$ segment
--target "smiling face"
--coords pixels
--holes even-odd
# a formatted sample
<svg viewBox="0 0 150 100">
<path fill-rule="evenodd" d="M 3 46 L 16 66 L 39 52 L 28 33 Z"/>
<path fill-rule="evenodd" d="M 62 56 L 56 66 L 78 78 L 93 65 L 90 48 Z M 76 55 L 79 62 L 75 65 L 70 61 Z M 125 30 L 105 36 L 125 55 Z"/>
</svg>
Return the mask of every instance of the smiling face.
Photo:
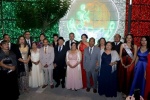
<svg viewBox="0 0 150 100">
<path fill-rule="evenodd" d="M 60 46 L 64 44 L 64 42 L 61 38 L 60 40 L 59 38 L 58 43 Z"/>
<path fill-rule="evenodd" d="M 30 39 L 30 32 L 26 32 L 25 34 L 25 38 L 28 39 Z"/>
<path fill-rule="evenodd" d="M 131 43 L 133 39 L 131 35 L 128 35 L 126 38 L 127 43 Z"/>
<path fill-rule="evenodd" d="M 74 34 L 70 34 L 69 37 L 70 40 L 74 40 L 75 37 Z"/>
<path fill-rule="evenodd" d="M 86 42 L 87 40 L 86 36 L 83 35 L 82 38 L 82 42 Z"/>
<path fill-rule="evenodd" d="M 121 37 L 119 36 L 121 35 L 117 34 L 114 36 L 114 41 L 116 42 L 120 42 Z"/>
<path fill-rule="evenodd" d="M 71 46 L 71 50 L 76 50 L 77 48 L 75 43 L 74 42 Z"/>
<path fill-rule="evenodd" d="M 147 46 L 147 41 L 145 37 L 144 36 L 141 40 L 141 45 L 143 46 Z"/>
<path fill-rule="evenodd" d="M 4 37 L 4 41 L 5 40 L 8 42 L 10 42 L 10 38 L 9 35 L 5 35 Z"/>
<path fill-rule="evenodd" d="M 46 38 L 45 37 L 44 35 L 40 35 L 40 41 L 42 41 Z"/>
<path fill-rule="evenodd" d="M 36 43 L 32 43 L 32 49 L 37 49 L 37 47 Z"/>
<path fill-rule="evenodd" d="M 19 44 L 25 44 L 25 40 L 24 37 L 20 37 L 19 42 Z"/>
<path fill-rule="evenodd" d="M 48 44 L 48 40 L 44 40 L 43 43 L 44 46 L 46 47 Z"/>
<path fill-rule="evenodd" d="M 105 45 L 105 40 L 104 39 L 100 39 L 99 43 L 100 42 L 99 44 L 101 45 Z"/>
<path fill-rule="evenodd" d="M 112 48 L 112 44 L 111 43 L 107 43 L 106 46 L 106 50 L 111 50 Z"/>
<path fill-rule="evenodd" d="M 57 43 L 58 37 L 58 36 L 54 36 L 53 38 L 55 43 L 56 41 Z"/>
<path fill-rule="evenodd" d="M 89 42 L 89 46 L 92 47 L 95 45 L 95 39 L 94 38 L 90 38 Z"/>
</svg>

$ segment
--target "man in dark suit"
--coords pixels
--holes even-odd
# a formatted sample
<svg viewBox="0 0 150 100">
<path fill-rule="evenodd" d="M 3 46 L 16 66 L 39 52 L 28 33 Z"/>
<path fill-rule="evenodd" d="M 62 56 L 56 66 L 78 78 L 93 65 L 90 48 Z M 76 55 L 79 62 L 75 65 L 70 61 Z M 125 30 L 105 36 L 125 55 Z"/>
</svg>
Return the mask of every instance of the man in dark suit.
<svg viewBox="0 0 150 100">
<path fill-rule="evenodd" d="M 120 49 L 122 42 L 119 40 L 121 40 L 121 36 L 118 34 L 117 33 L 114 37 L 114 42 L 112 42 L 112 45 L 114 49 L 115 50 L 119 53 L 117 54 L 120 54 Z M 120 70 L 120 66 L 119 68 L 120 62 L 121 61 L 118 61 L 117 66 L 117 71 L 118 75 L 117 73 L 117 78 L 119 78 L 119 73 L 118 73 Z M 119 85 L 118 86 L 118 92 L 120 92 Z M 118 84 L 121 84 L 119 82 L 118 80 Z"/>
<path fill-rule="evenodd" d="M 32 45 L 32 41 L 33 42 L 31 38 L 30 33 L 31 32 L 28 31 L 24 32 L 24 35 L 26 42 L 30 49 L 31 49 Z"/>
<path fill-rule="evenodd" d="M 54 53 L 55 51 L 55 57 L 53 65 L 54 63 L 54 73 L 53 71 L 54 75 L 54 79 L 56 82 L 55 88 L 56 86 L 57 88 L 60 84 L 60 79 L 62 79 L 61 84 L 62 84 L 62 88 L 65 88 L 65 80 L 66 66 L 66 60 L 65 62 L 66 54 L 67 50 L 63 44 L 64 44 L 64 40 L 63 37 L 59 37 L 58 42 L 58 46 L 56 47 Z"/>
<path fill-rule="evenodd" d="M 16 44 L 11 43 L 10 40 L 10 36 L 8 34 L 4 34 L 3 36 L 3 40 L 6 40 L 9 44 L 9 50 L 15 53 L 16 51 Z"/>
<path fill-rule="evenodd" d="M 121 40 L 121 36 L 118 34 L 117 33 L 114 37 L 114 42 L 112 42 L 112 45 L 114 49 L 115 50 L 119 53 L 118 54 L 120 53 L 120 47 L 122 43 L 120 40 Z"/>
<path fill-rule="evenodd" d="M 67 49 L 68 50 L 72 49 L 71 48 L 71 43 L 73 42 L 77 43 L 78 46 L 78 41 L 74 40 L 75 36 L 74 33 L 70 33 L 69 35 L 69 39 L 70 40 L 66 41 L 65 46 Z"/>
</svg>

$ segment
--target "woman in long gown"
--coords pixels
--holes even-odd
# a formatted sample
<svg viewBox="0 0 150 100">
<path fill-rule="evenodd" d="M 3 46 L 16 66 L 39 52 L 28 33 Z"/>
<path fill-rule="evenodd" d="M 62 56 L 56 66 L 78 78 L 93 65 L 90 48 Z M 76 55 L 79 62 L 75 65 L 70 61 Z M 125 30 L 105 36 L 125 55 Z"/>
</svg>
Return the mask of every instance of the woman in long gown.
<svg viewBox="0 0 150 100">
<path fill-rule="evenodd" d="M 123 97 L 127 97 L 125 96 L 130 94 L 129 93 L 133 79 L 134 65 L 135 60 L 137 55 L 137 47 L 138 46 L 134 45 L 133 40 L 134 42 L 133 37 L 133 35 L 129 34 L 128 34 L 125 39 L 125 42 L 121 45 L 120 50 L 120 55 L 121 63 L 119 67 L 120 67 L 120 73 L 121 73 L 119 77 L 120 85 L 119 83 L 121 91 L 122 92 L 124 93 Z"/>
<path fill-rule="evenodd" d="M 136 89 L 140 89 L 140 94 L 143 98 L 144 96 L 145 85 L 146 81 L 145 78 L 145 74 L 147 63 L 147 56 L 149 52 L 148 47 L 148 43 L 149 45 L 148 40 L 149 42 L 148 37 L 142 37 L 141 40 L 141 47 L 138 49 L 137 56 L 135 64 L 134 73 L 134 77 L 131 88 L 130 92 L 130 96 L 132 96 L 134 94 L 134 90 Z"/>
<path fill-rule="evenodd" d="M 69 89 L 74 90 L 81 89 L 83 87 L 82 80 L 81 69 L 81 65 L 80 65 L 82 57 L 81 58 L 81 53 L 78 49 L 77 51 L 77 45 L 74 41 L 72 44 L 71 42 L 71 50 L 68 51 L 66 55 L 67 72 L 66 84 L 66 88 Z"/>
<path fill-rule="evenodd" d="M 33 88 L 35 88 L 43 85 L 44 84 L 44 80 L 43 71 L 42 71 L 40 62 L 39 57 L 40 57 L 39 52 L 39 48 L 38 50 L 37 45 L 34 41 L 32 44 L 31 56 L 32 68 L 32 69 L 30 73 L 29 80 L 29 86 Z"/>
<path fill-rule="evenodd" d="M 145 89 L 144 100 L 150 100 L 150 52 L 148 55 L 148 64 L 147 65 L 145 77 L 146 77 L 146 84 Z M 148 97 L 148 95 L 149 95 L 149 96 Z"/>
<path fill-rule="evenodd" d="M 98 41 L 98 45 L 97 45 L 100 49 L 100 58 L 102 55 L 105 50 L 104 51 L 106 42 L 105 38 L 100 38 Z M 100 65 L 101 63 L 101 58 L 100 59 Z M 101 65 L 98 66 L 101 67 Z"/>
<path fill-rule="evenodd" d="M 88 41 L 87 43 L 88 36 L 86 34 L 82 34 L 81 38 L 82 40 L 78 46 L 79 50 L 81 51 L 82 57 L 81 65 L 82 77 L 83 88 L 86 88 L 87 87 L 86 76 L 86 72 L 83 67 L 83 61 L 84 53 L 84 49 L 88 47 L 89 45 Z M 92 79 L 91 82 L 92 84 Z"/>
<path fill-rule="evenodd" d="M 105 51 L 103 53 L 101 59 L 102 59 L 100 71 L 99 70 L 100 74 L 98 76 L 98 91 L 99 95 L 105 95 L 107 97 L 116 97 L 117 95 L 117 71 L 116 71 L 117 69 L 116 64 L 117 66 L 117 61 L 121 60 L 120 59 L 118 54 L 117 51 L 113 50 L 112 51 L 112 46 L 111 42 L 107 42 L 106 45 Z"/>
<path fill-rule="evenodd" d="M 17 68 L 18 66 L 19 81 L 20 88 L 21 92 L 28 92 L 29 88 L 29 73 L 30 69 L 29 64 L 30 58 L 30 54 L 28 45 L 27 45 L 24 37 L 22 36 L 21 35 L 18 39 L 18 45 L 19 45 L 17 49 L 16 55 L 18 60 L 17 65 L 18 65 Z"/>
</svg>

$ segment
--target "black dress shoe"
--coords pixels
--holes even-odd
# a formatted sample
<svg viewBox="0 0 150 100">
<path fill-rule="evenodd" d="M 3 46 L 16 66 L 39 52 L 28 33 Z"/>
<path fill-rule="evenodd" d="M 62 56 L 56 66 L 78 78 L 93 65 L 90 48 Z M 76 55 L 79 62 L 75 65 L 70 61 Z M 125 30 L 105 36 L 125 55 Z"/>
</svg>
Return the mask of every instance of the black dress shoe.
<svg viewBox="0 0 150 100">
<path fill-rule="evenodd" d="M 45 88 L 48 84 L 47 85 L 43 85 L 42 88 Z"/>
<path fill-rule="evenodd" d="M 86 91 L 89 92 L 90 90 L 90 88 L 87 88 Z"/>
<path fill-rule="evenodd" d="M 65 88 L 65 86 L 66 85 L 62 84 L 62 88 Z"/>
<path fill-rule="evenodd" d="M 60 84 L 56 84 L 55 86 L 56 88 L 59 87 Z"/>
<path fill-rule="evenodd" d="M 97 90 L 95 89 L 93 89 L 93 93 L 97 93 Z"/>
</svg>

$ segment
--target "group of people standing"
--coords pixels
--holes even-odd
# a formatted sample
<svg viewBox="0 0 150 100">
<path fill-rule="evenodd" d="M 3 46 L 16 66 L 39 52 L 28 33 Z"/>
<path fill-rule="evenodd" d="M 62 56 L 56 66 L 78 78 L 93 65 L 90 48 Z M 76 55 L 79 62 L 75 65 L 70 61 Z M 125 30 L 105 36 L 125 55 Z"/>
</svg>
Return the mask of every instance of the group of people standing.
<svg viewBox="0 0 150 100">
<path fill-rule="evenodd" d="M 104 95 L 107 97 L 117 97 L 117 91 L 122 92 L 124 96 L 130 95 L 131 97 L 134 93 L 134 89 L 140 89 L 140 95 L 147 100 L 148 94 L 150 91 L 150 81 L 148 77 L 150 73 L 150 65 L 148 65 L 148 61 L 150 64 L 150 55 L 149 40 L 147 36 L 142 37 L 140 42 L 141 46 L 137 47 L 134 43 L 134 39 L 132 34 L 128 34 L 125 38 L 124 44 L 120 41 L 121 37 L 118 33 L 114 37 L 114 42 L 106 42 L 105 38 L 100 38 L 96 46 L 95 38 L 90 38 L 88 43 L 88 37 L 85 33 L 81 35 L 81 41 L 79 42 L 75 40 L 75 34 L 70 32 L 69 36 L 69 40 L 65 42 L 64 38 L 54 34 L 53 38 L 54 40 L 52 44 L 49 43 L 44 34 L 40 35 L 40 42 L 33 42 L 30 36 L 30 32 L 26 31 L 23 36 L 18 37 L 17 45 L 10 43 L 10 38 L 8 34 L 4 34 L 3 39 L 1 43 L 0 58 L 0 90 L 3 94 L 7 94 L 16 93 L 11 97 L 7 96 L 7 97 L 3 95 L 5 99 L 17 100 L 20 93 L 29 91 L 29 87 L 36 88 L 40 86 L 45 89 L 49 85 L 51 89 L 59 87 L 60 84 L 62 88 L 65 88 L 77 91 L 79 89 L 85 89 L 88 93 L 92 87 L 94 93 L 99 93 L 99 95 Z"/>
</svg>

